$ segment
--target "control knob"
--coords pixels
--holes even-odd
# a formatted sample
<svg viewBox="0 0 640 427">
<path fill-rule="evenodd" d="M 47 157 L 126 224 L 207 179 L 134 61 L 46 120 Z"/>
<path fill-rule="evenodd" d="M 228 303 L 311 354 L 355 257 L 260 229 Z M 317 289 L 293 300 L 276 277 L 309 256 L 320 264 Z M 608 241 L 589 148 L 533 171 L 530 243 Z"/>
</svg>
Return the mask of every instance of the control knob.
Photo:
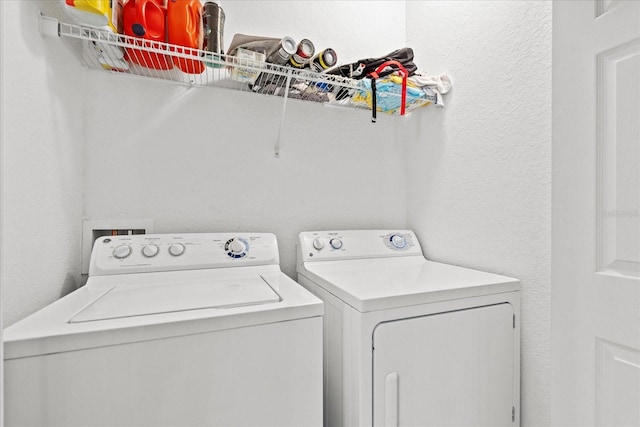
<svg viewBox="0 0 640 427">
<path fill-rule="evenodd" d="M 393 235 L 390 240 L 392 244 L 395 248 L 401 249 L 405 247 L 407 242 L 406 241 L 405 237 L 401 235 Z"/>
<path fill-rule="evenodd" d="M 181 243 L 174 243 L 169 246 L 169 253 L 174 256 L 179 256 L 183 254 L 185 250 L 185 246 Z"/>
<path fill-rule="evenodd" d="M 146 257 L 150 258 L 155 256 L 157 255 L 159 251 L 159 247 L 155 244 L 146 244 L 142 249 L 142 254 Z"/>
<path fill-rule="evenodd" d="M 343 243 L 341 239 L 337 238 L 332 238 L 329 243 L 333 249 L 341 249 L 343 245 Z"/>
<path fill-rule="evenodd" d="M 314 239 L 313 244 L 312 242 L 313 247 L 317 250 L 320 250 L 324 248 L 324 243 L 322 239 L 318 237 L 319 238 Z"/>
<path fill-rule="evenodd" d="M 235 238 L 230 241 L 230 242 L 228 246 L 229 251 L 234 254 L 239 254 L 244 252 L 245 250 L 245 245 L 241 241 L 236 238 Z"/>
<path fill-rule="evenodd" d="M 113 256 L 118 259 L 123 259 L 127 257 L 131 254 L 131 247 L 128 245 L 124 244 L 116 247 L 113 251 Z"/>
</svg>

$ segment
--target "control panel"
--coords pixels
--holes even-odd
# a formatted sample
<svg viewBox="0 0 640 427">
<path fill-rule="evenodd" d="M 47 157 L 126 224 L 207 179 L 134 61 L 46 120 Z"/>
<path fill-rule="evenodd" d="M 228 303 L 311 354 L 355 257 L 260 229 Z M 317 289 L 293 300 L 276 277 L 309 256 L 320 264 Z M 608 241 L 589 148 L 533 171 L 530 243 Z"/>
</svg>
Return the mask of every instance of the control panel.
<svg viewBox="0 0 640 427">
<path fill-rule="evenodd" d="M 415 255 L 422 255 L 422 251 L 414 232 L 407 230 L 349 230 L 347 231 L 317 231 L 300 233 L 298 245 L 298 259 L 305 261 L 313 261 L 339 259 L 370 258 L 381 257 Z"/>
<path fill-rule="evenodd" d="M 104 236 L 96 240 L 92 252 L 89 275 L 101 275 L 144 272 L 215 268 L 239 266 L 280 264 L 276 236 L 269 233 L 194 233 L 192 234 L 160 234 Z"/>
</svg>

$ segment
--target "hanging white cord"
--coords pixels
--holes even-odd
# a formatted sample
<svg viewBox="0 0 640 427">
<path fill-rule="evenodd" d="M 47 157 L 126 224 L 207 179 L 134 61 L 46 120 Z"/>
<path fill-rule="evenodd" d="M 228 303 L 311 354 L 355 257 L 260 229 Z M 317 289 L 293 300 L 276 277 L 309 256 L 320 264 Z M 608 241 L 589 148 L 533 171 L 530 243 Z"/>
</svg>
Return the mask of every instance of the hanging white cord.
<svg viewBox="0 0 640 427">
<path fill-rule="evenodd" d="M 281 116 L 277 139 L 276 144 L 274 148 L 274 157 L 279 158 L 280 154 L 280 148 L 282 137 L 283 131 L 286 112 L 286 108 L 287 104 L 290 85 L 292 75 L 292 71 L 288 69 L 283 103 Z"/>
</svg>

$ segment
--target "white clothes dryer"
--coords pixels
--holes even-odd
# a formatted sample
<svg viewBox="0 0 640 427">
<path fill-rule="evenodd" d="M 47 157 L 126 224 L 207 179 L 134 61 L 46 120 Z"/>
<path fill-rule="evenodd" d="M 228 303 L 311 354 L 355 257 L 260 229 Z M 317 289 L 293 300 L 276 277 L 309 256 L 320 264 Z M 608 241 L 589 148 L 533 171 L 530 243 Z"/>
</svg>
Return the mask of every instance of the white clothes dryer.
<svg viewBox="0 0 640 427">
<path fill-rule="evenodd" d="M 299 236 L 297 272 L 298 282 L 324 301 L 324 370 L 325 426 L 513 426 L 519 424 L 520 345 L 519 296 L 520 283 L 516 279 L 431 261 L 424 258 L 417 238 L 412 231 L 359 231 L 302 232 Z"/>
<path fill-rule="evenodd" d="M 99 238 L 94 245 L 87 285 L 4 330 L 5 426 L 318 426 L 322 424 L 322 302 L 280 271 L 276 236 L 264 233 L 215 234 L 119 235 Z"/>
</svg>

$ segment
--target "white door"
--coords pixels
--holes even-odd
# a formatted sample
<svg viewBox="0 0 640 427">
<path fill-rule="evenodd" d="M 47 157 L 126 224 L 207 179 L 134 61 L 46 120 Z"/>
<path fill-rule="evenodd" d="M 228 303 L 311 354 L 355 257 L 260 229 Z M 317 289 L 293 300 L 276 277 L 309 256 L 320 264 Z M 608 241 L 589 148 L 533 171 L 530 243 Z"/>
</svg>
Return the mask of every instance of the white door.
<svg viewBox="0 0 640 427">
<path fill-rule="evenodd" d="M 514 350 L 516 337 L 513 307 L 508 303 L 484 307 L 457 311 L 383 323 L 377 326 L 374 332 L 373 383 L 374 425 L 390 427 L 399 426 L 489 426 L 496 427 L 513 425 L 519 390 L 515 390 L 515 363 Z"/>
<path fill-rule="evenodd" d="M 599 0 L 595 1 L 555 1 L 553 5 L 553 204 L 552 267 L 552 424 L 566 426 L 640 426 L 640 0 Z"/>
</svg>

